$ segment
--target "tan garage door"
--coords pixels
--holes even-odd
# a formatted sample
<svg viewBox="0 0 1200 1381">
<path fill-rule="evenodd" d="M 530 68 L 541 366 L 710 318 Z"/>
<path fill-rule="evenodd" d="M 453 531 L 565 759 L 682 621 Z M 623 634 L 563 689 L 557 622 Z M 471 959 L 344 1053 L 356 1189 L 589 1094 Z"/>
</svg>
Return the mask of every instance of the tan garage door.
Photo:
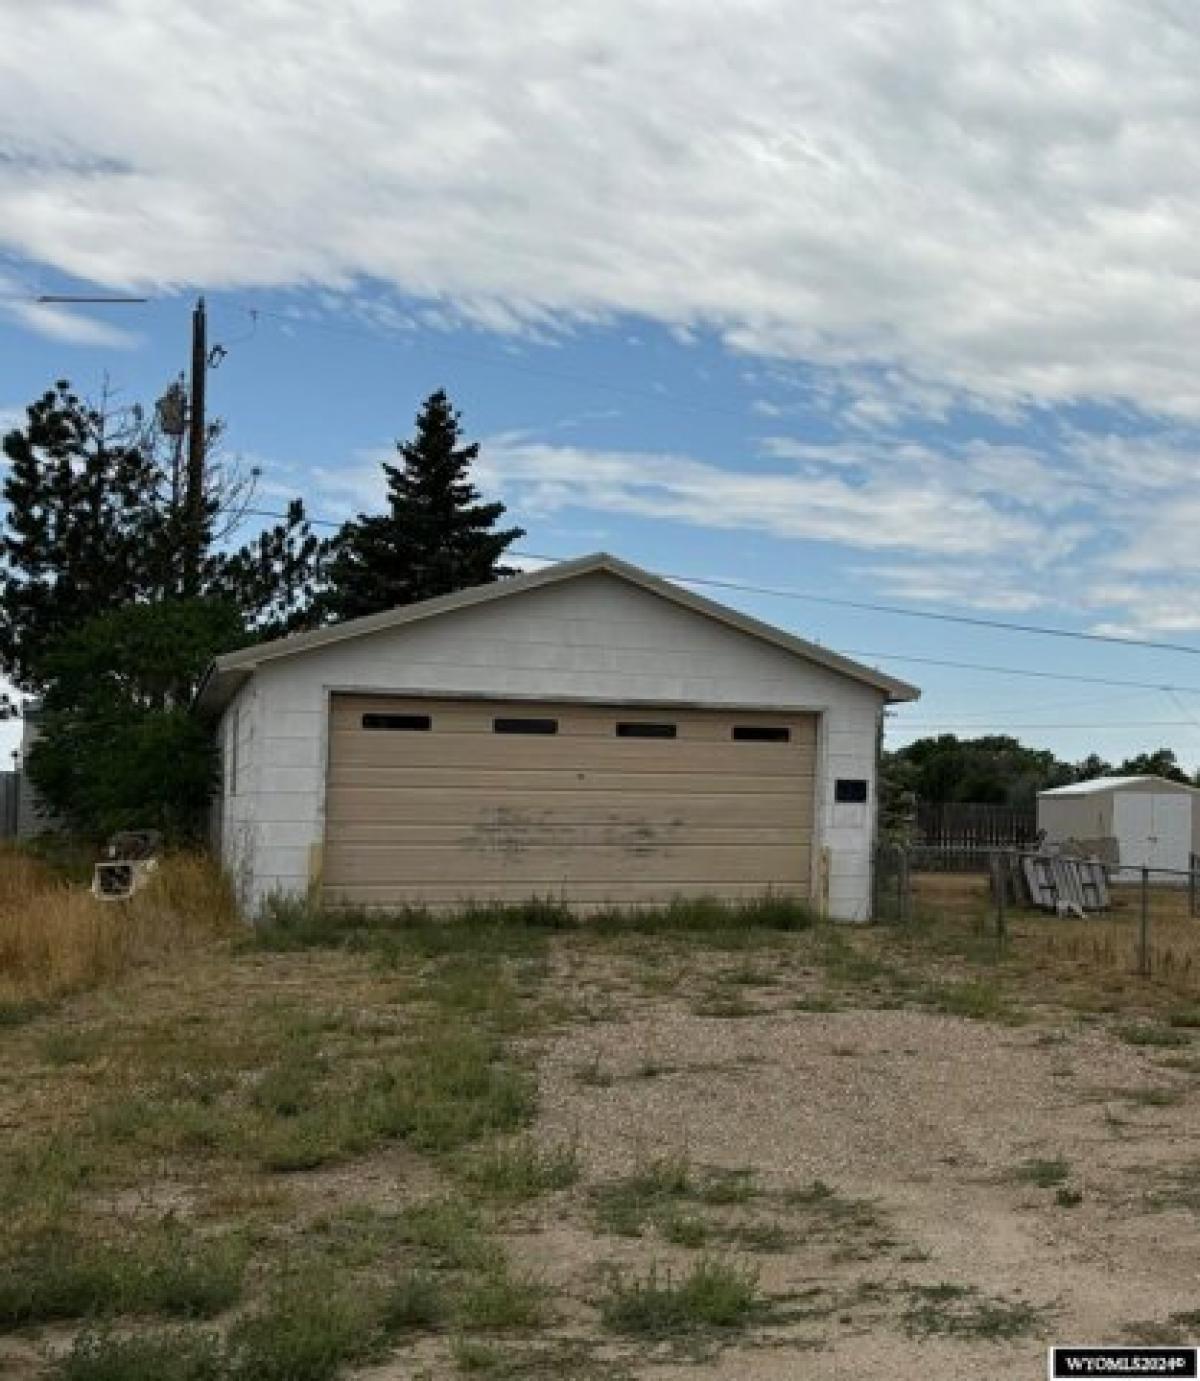
<svg viewBox="0 0 1200 1381">
<path fill-rule="evenodd" d="M 810 889 L 816 723 L 815 715 L 626 709 L 585 705 L 430 700 L 342 695 L 332 699 L 324 883 L 329 901 L 385 907 L 406 903 L 451 905 L 467 898 L 521 900 L 535 895 L 561 897 L 580 906 L 646 902 L 681 895 L 746 896 L 770 889 L 807 897 Z"/>
</svg>

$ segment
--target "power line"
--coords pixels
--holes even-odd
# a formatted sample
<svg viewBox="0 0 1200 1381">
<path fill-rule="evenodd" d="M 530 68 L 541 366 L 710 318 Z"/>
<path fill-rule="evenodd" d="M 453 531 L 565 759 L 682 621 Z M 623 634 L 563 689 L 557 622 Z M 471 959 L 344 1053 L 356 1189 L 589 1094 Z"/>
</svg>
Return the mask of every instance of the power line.
<svg viewBox="0 0 1200 1381">
<path fill-rule="evenodd" d="M 1135 647 L 1200 656 L 1200 647 L 1163 641 L 1094 633 L 1049 626 L 950 614 L 876 602 L 850 600 L 796 589 L 766 586 L 726 579 L 660 571 L 654 573 L 661 578 L 682 584 L 817 603 L 830 606 L 930 621 L 1111 645 Z M 560 555 L 514 550 L 509 554 L 519 559 L 558 562 L 568 559 Z M 256 509 L 246 509 L 246 515 L 285 520 L 287 515 Z M 309 522 L 314 526 L 337 528 L 343 525 L 331 520 L 310 518 Z M 1157 684 L 1150 689 L 1162 689 Z"/>
<path fill-rule="evenodd" d="M 77 295 L 63 294 L 40 294 L 34 300 L 37 305 L 135 305 L 148 303 L 149 298 L 139 296 Z"/>
<path fill-rule="evenodd" d="M 1053 713 L 1077 710 L 1081 706 L 1091 706 L 1099 704 L 1111 705 L 1115 701 L 1145 700 L 1163 693 L 1156 689 L 1152 691 L 1123 691 L 1083 697 L 1074 696 L 1066 700 L 1054 699 L 1046 701 L 1039 700 L 1031 704 L 1025 702 L 1020 709 L 998 710 L 989 715 L 967 712 L 953 715 L 954 722 L 965 725 L 973 723 L 991 727 L 1010 718 L 1027 716 L 1031 713 Z M 1176 706 L 1184 715 L 1188 712 L 1182 701 L 1177 701 Z"/>
<path fill-rule="evenodd" d="M 1200 695 L 1200 686 L 1187 686 L 1156 682 L 1147 682 L 1063 672 L 1054 672 L 917 656 L 908 654 L 843 648 L 838 650 L 844 655 L 859 658 L 877 658 L 887 661 L 895 661 L 1027 678 L 1126 688 L 1149 691 L 1172 692 Z"/>
<path fill-rule="evenodd" d="M 1188 707 L 1174 690 L 1170 690 L 1166 692 L 1168 696 L 1182 713 L 1188 716 L 1187 725 L 1194 730 L 1200 731 L 1200 721 L 1190 711 Z"/>
<path fill-rule="evenodd" d="M 906 720 L 898 722 L 896 726 L 906 729 L 975 729 L 979 730 L 1038 729 L 1077 729 L 1081 730 L 1112 729 L 1165 728 L 1198 727 L 1196 720 L 1149 720 L 1131 721 L 1075 722 L 1022 721 L 1006 723 L 989 723 L 966 722 L 950 719 L 942 721 L 924 721 Z"/>
<path fill-rule="evenodd" d="M 1075 640 L 1200 655 L 1200 647 L 1161 641 L 1085 632 L 1050 626 L 1028 624 L 970 616 L 949 614 L 875 602 L 857 601 L 792 589 L 766 587 L 733 581 L 659 572 L 662 578 L 678 582 L 799 600 L 855 610 L 883 613 L 903 617 Z"/>
</svg>

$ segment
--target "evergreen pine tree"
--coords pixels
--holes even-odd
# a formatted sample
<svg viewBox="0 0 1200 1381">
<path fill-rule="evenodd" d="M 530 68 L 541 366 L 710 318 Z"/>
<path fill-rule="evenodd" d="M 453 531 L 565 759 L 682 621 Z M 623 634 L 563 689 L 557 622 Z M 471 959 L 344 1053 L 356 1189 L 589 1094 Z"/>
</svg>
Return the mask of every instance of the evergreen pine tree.
<svg viewBox="0 0 1200 1381">
<path fill-rule="evenodd" d="M 387 513 L 361 516 L 345 525 L 335 540 L 334 553 L 327 570 L 328 588 L 322 600 L 323 612 L 336 619 L 353 618 L 489 582 L 514 573 L 500 562 L 507 548 L 525 534 L 521 528 L 495 529 L 506 508 L 502 502 L 483 503 L 468 474 L 479 453 L 479 443 L 462 444 L 460 418 L 443 389 L 427 398 L 416 420 L 416 433 L 412 441 L 397 443 L 401 464 L 384 464 L 388 487 Z"/>
<path fill-rule="evenodd" d="M 84 403 L 63 380 L 28 407 L 26 426 L 6 434 L 1 447 L 10 464 L 2 491 L 7 511 L 0 537 L 0 667 L 23 689 L 38 689 L 41 663 L 50 649 L 66 633 L 91 616 L 152 595 L 165 538 L 164 516 L 145 501 L 155 488 L 156 466 L 141 448 L 111 434 L 104 411 Z"/>
<path fill-rule="evenodd" d="M 92 407 L 61 381 L 28 407 L 25 423 L 3 437 L 2 449 L 10 464 L 0 493 L 6 506 L 0 530 L 0 670 L 26 692 L 41 693 L 46 687 L 45 660 L 64 635 L 93 618 L 128 605 L 178 600 L 183 591 L 180 495 L 153 429 L 145 426 L 139 409 L 127 409 L 123 423 L 115 423 L 104 406 Z M 204 502 L 205 541 L 199 598 L 224 600 L 240 610 L 247 632 L 269 637 L 303 626 L 310 618 L 325 545 L 313 535 L 299 500 L 289 505 L 285 518 L 238 549 L 225 546 L 248 504 L 254 480 L 216 462 L 209 464 Z"/>
</svg>

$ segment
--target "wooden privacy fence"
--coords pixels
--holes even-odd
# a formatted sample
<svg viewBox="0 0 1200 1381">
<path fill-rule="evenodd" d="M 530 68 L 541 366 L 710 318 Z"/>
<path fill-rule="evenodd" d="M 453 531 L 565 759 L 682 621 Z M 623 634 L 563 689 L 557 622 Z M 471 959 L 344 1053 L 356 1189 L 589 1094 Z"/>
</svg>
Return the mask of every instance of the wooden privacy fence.
<svg viewBox="0 0 1200 1381">
<path fill-rule="evenodd" d="M 956 802 L 946 803 L 919 802 L 917 810 L 917 834 L 920 845 L 938 849 L 963 850 L 1028 847 L 1037 840 L 1036 808 L 1032 806 L 1014 806 Z"/>
</svg>

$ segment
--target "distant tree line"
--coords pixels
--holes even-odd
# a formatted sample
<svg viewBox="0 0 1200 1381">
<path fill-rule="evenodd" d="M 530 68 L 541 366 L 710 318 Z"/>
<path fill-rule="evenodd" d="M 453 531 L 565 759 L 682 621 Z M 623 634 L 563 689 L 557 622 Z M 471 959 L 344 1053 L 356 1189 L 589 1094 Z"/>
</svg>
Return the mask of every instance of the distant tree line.
<svg viewBox="0 0 1200 1381">
<path fill-rule="evenodd" d="M 1074 764 L 1061 760 L 1050 751 L 1027 747 L 1008 735 L 990 735 L 969 739 L 947 734 L 922 738 L 883 756 L 884 794 L 888 809 L 895 810 L 904 797 L 932 803 L 971 802 L 1013 806 L 1032 806 L 1039 791 L 1107 775 L 1155 775 L 1200 786 L 1200 777 L 1190 778 L 1167 747 L 1112 764 L 1093 754 Z"/>
<path fill-rule="evenodd" d="M 88 402 L 62 380 L 28 406 L 24 422 L 4 436 L 3 519 L 0 528 L 0 671 L 22 692 L 42 700 L 41 734 L 25 767 L 53 817 L 75 832 L 98 839 L 121 828 L 160 828 L 174 841 L 199 839 L 218 772 L 213 730 L 190 707 L 211 658 L 249 643 L 401 605 L 509 575 L 503 553 L 523 532 L 497 526 L 505 505 L 482 502 L 469 474 L 480 448 L 462 443 L 460 416 L 441 389 L 424 401 L 412 441 L 397 442 L 398 463 L 385 465 L 386 499 L 381 513 L 359 513 L 328 540 L 315 536 L 300 496 L 286 503 L 284 518 L 246 537 L 257 473 L 246 472 L 220 449 L 221 424 L 209 428 L 201 511 L 189 505 L 181 479 L 179 442 L 160 428 L 156 411 Z M 20 713 L 11 700 L 0 713 Z"/>
</svg>

